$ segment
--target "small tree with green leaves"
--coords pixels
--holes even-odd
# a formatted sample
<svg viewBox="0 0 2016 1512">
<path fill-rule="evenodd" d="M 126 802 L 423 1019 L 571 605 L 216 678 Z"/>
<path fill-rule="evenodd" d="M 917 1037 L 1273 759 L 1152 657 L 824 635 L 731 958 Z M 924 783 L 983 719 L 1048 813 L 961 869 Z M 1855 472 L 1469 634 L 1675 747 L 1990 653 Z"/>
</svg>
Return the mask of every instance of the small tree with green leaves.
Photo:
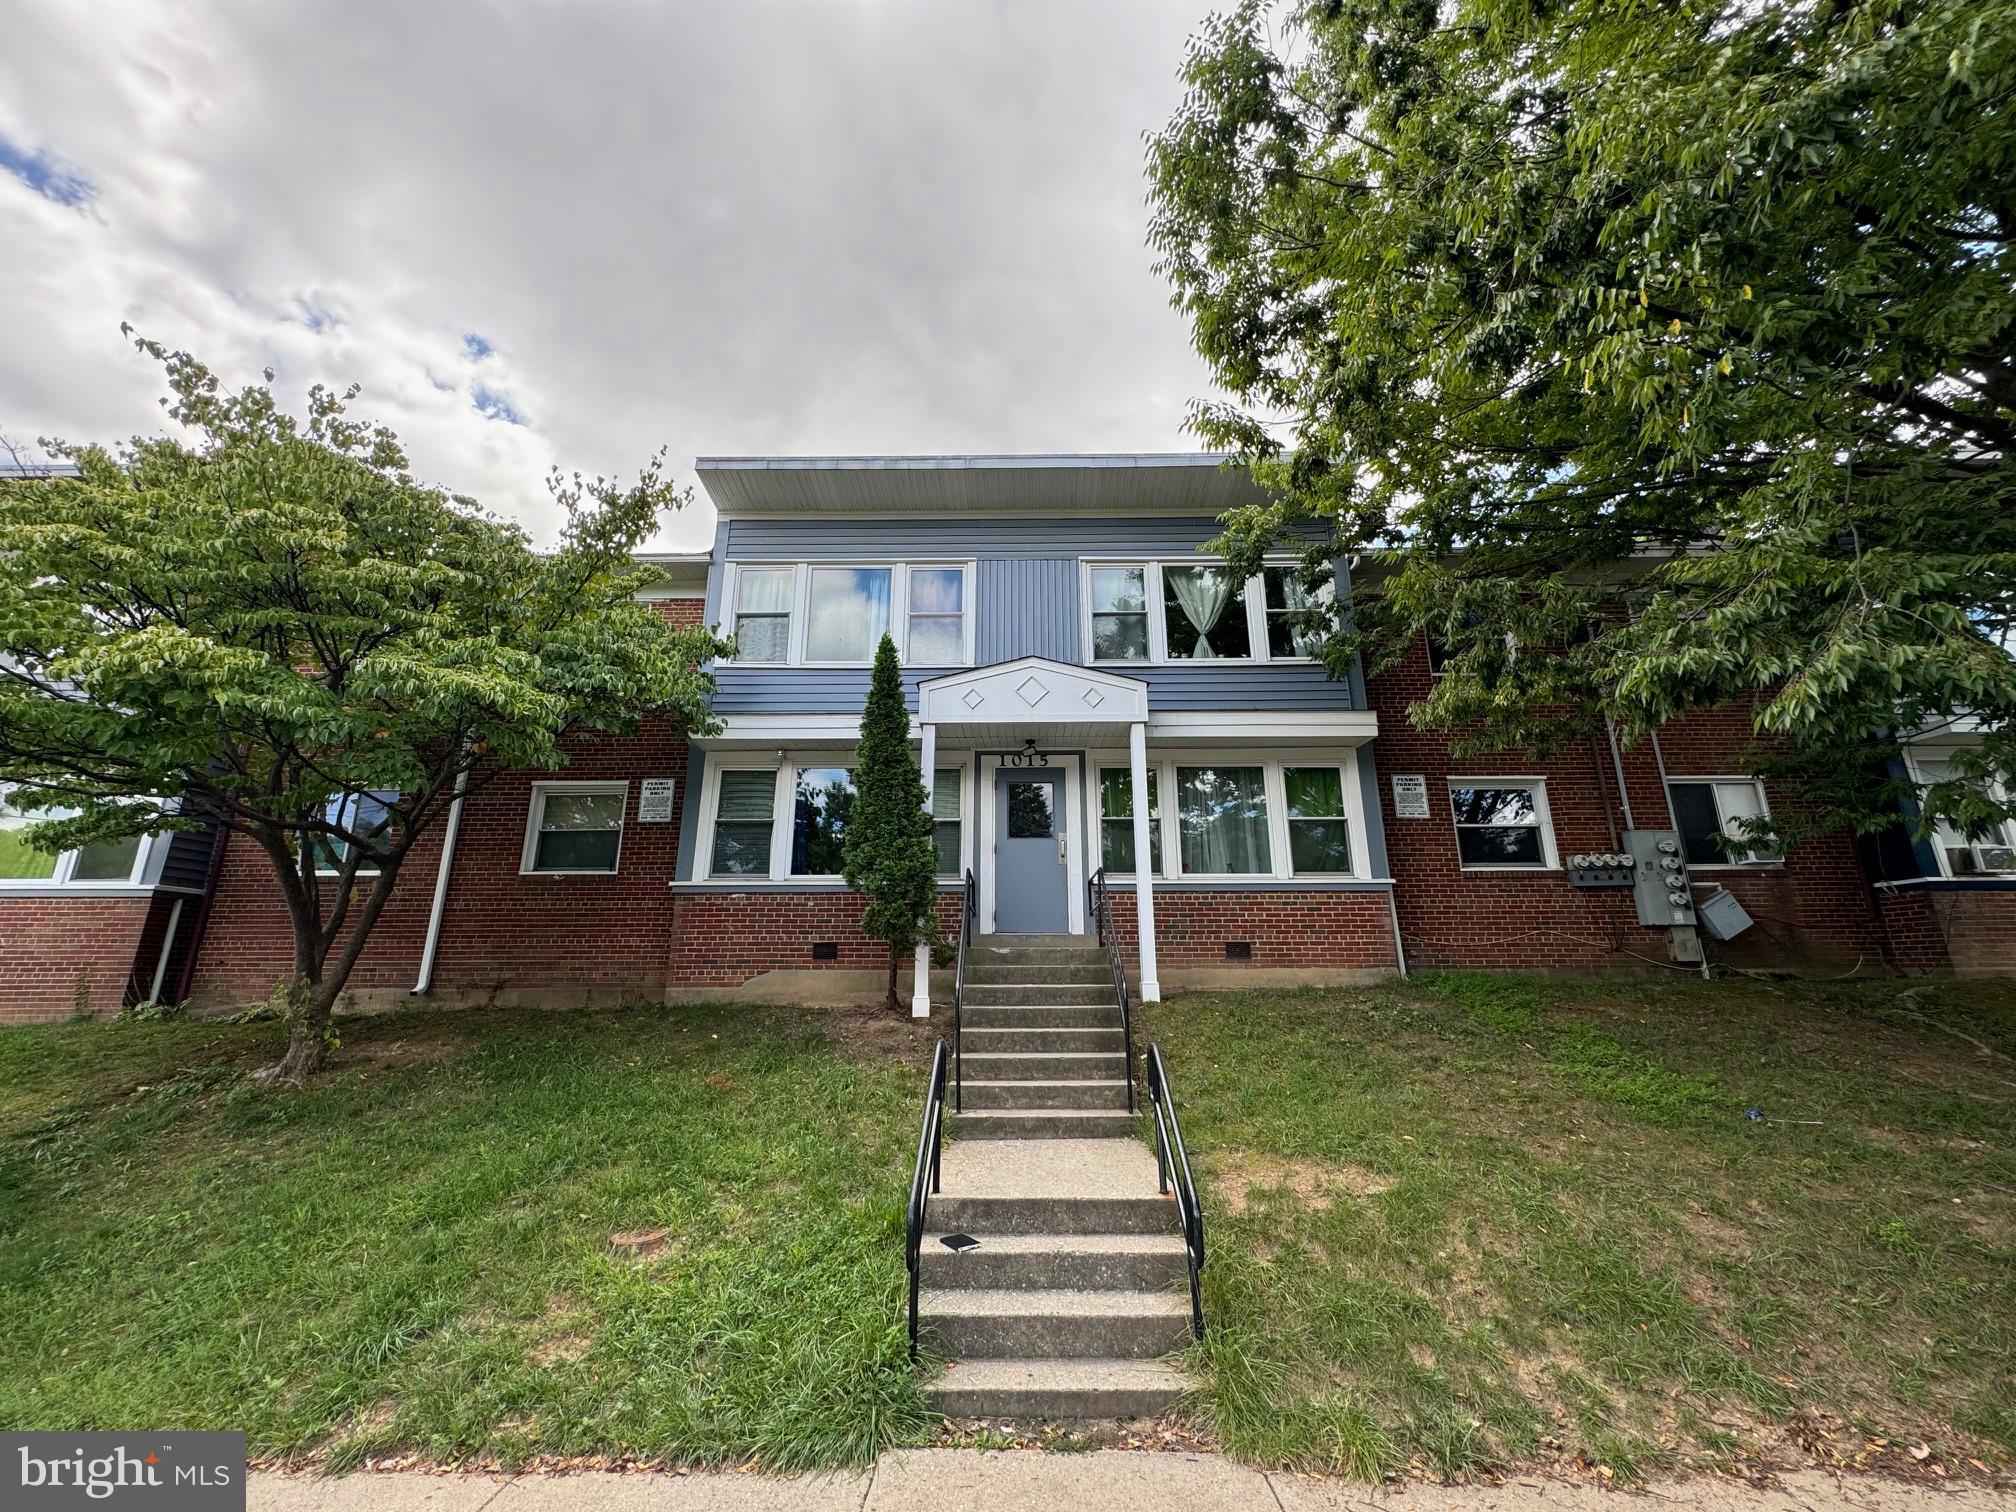
<svg viewBox="0 0 2016 1512">
<path fill-rule="evenodd" d="M 910 728 L 894 641 L 885 634 L 878 648 L 863 716 L 855 772 L 855 795 L 844 840 L 844 877 L 847 884 L 867 900 L 861 927 L 865 933 L 890 945 L 887 1001 L 890 1008 L 900 1009 L 896 976 L 900 957 L 917 950 L 928 950 L 935 935 L 936 858 L 920 765 L 910 751 Z"/>
<path fill-rule="evenodd" d="M 519 528 L 414 479 L 393 433 L 345 417 L 345 397 L 314 388 L 305 425 L 280 410 L 267 383 L 228 394 L 195 358 L 142 341 L 140 348 L 164 364 L 175 399 L 168 413 L 197 439 L 138 438 L 122 453 L 56 446 L 82 473 L 0 485 L 0 776 L 13 806 L 51 815 L 27 834 L 44 851 L 209 822 L 250 841 L 269 859 L 293 932 L 292 970 L 279 988 L 291 1038 L 274 1076 L 297 1082 L 326 1063 L 332 1011 L 416 843 L 443 817 L 459 788 L 474 794 L 505 770 L 564 766 L 570 743 L 629 732 L 648 714 L 700 733 L 710 729 L 703 662 L 726 648 L 704 629 L 673 630 L 635 597 L 643 573 L 631 557 L 665 510 L 686 502 L 651 463 L 633 486 L 555 478 L 550 485 L 567 521 L 557 551 L 540 553 Z"/>
</svg>

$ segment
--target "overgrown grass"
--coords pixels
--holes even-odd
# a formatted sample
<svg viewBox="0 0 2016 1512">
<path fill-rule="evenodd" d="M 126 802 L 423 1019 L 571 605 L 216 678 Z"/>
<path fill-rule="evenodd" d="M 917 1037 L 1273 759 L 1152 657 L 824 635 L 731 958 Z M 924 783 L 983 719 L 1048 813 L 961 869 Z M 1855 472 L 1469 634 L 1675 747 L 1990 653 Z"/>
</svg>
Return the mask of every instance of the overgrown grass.
<svg viewBox="0 0 2016 1512">
<path fill-rule="evenodd" d="M 1242 1457 L 1371 1477 L 1407 1468 L 1447 1476 L 1534 1459 L 1580 1459 L 1625 1480 L 1661 1469 L 1756 1459 L 1922 1462 L 2006 1463 L 2016 1443 L 2016 989 L 2011 984 L 1567 983 L 1486 974 L 1444 974 L 1374 989 L 1186 997 L 1145 1011 L 1168 1056 L 1211 1226 L 1199 1412 Z"/>
<path fill-rule="evenodd" d="M 0 1032 L 0 1421 L 19 1428 L 244 1428 L 256 1455 L 311 1457 L 338 1468 L 393 1451 L 513 1464 L 535 1455 L 621 1455 L 700 1463 L 754 1458 L 778 1469 L 859 1462 L 928 1428 L 905 1345 L 901 1215 L 924 1058 L 905 1027 L 856 1015 L 653 1008 L 612 1013 L 432 1013 L 347 1023 L 338 1072 L 299 1092 L 260 1091 L 246 1073 L 274 1051 L 273 1026 L 84 1023 Z"/>
</svg>

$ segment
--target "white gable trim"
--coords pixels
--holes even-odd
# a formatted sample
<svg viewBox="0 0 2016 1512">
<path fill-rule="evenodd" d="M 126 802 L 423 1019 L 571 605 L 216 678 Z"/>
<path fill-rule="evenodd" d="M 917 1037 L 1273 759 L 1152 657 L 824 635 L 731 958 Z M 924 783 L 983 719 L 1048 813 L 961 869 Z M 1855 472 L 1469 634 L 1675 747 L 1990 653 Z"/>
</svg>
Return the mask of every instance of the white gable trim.
<svg viewBox="0 0 2016 1512">
<path fill-rule="evenodd" d="M 1032 656 L 927 680 L 918 686 L 918 720 L 936 724 L 1130 724 L 1148 719 L 1148 684 L 1136 679 Z"/>
</svg>

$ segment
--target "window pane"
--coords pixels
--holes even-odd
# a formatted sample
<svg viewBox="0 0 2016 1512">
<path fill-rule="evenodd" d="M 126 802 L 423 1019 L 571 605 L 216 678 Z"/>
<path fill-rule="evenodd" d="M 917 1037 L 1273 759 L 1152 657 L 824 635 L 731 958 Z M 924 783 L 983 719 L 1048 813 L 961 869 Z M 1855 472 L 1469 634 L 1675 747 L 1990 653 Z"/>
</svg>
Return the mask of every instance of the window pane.
<svg viewBox="0 0 2016 1512">
<path fill-rule="evenodd" d="M 1146 614 L 1096 614 L 1093 623 L 1093 660 L 1098 661 L 1142 661 L 1148 658 L 1148 630 Z"/>
<path fill-rule="evenodd" d="M 908 660 L 911 665 L 934 666 L 956 665 L 964 660 L 963 618 L 935 615 L 912 615 L 909 624 Z"/>
<path fill-rule="evenodd" d="M 813 661 L 871 661 L 881 637 L 889 630 L 890 576 L 889 568 L 814 568 L 811 577 L 805 657 Z"/>
<path fill-rule="evenodd" d="M 1011 781 L 1008 786 L 1007 809 L 1007 830 L 1009 839 L 1054 839 L 1054 818 L 1052 808 L 1052 786 L 1049 782 Z"/>
<path fill-rule="evenodd" d="M 768 569 L 741 569 L 737 575 L 737 609 L 739 614 L 772 615 L 789 615 L 793 570 L 789 568 Z"/>
<path fill-rule="evenodd" d="M 796 774 L 791 870 L 794 875 L 822 876 L 842 874 L 844 836 L 853 798 L 852 771 L 844 768 L 798 768 Z"/>
<path fill-rule="evenodd" d="M 1145 570 L 1138 567 L 1124 568 L 1094 568 L 1091 573 L 1092 606 L 1095 613 L 1146 613 Z"/>
<path fill-rule="evenodd" d="M 546 831 L 621 830 L 626 796 L 620 792 L 563 792 L 546 793 L 540 828 Z"/>
<path fill-rule="evenodd" d="M 535 850 L 535 871 L 589 871 L 612 872 L 616 869 L 621 830 L 541 830 Z"/>
<path fill-rule="evenodd" d="M 1190 659 L 1245 658 L 1251 655 L 1242 584 L 1222 569 L 1201 567 L 1170 567 L 1163 570 L 1165 627 L 1169 657 Z"/>
<path fill-rule="evenodd" d="M 1537 824 L 1537 818 L 1532 789 L 1523 787 L 1488 788 L 1484 787 L 1456 787 L 1451 789 L 1451 800 L 1457 824 Z"/>
<path fill-rule="evenodd" d="M 1348 873 L 1351 869 L 1347 822 L 1340 819 L 1290 819 L 1289 836 L 1292 868 L 1298 873 Z"/>
<path fill-rule="evenodd" d="M 769 875 L 776 776 L 772 771 L 723 771 L 720 778 L 710 869 L 716 875 Z"/>
<path fill-rule="evenodd" d="M 935 819 L 956 821 L 961 817 L 960 800 L 960 770 L 955 768 L 940 768 L 935 771 L 932 801 L 932 812 Z"/>
<path fill-rule="evenodd" d="M 1712 785 L 1694 782 L 1672 782 L 1669 787 L 1675 818 L 1679 828 L 1686 860 L 1691 864 L 1720 864 L 1728 860 L 1717 841 L 1720 829 Z"/>
<path fill-rule="evenodd" d="M 1538 828 L 1533 826 L 1459 828 L 1456 832 L 1461 860 L 1468 865 L 1544 865 L 1544 855 Z"/>
<path fill-rule="evenodd" d="M 752 662 L 783 662 L 789 657 L 789 618 L 785 615 L 750 616 L 745 614 L 738 617 L 734 627 L 737 659 Z"/>
<path fill-rule="evenodd" d="M 934 568 L 930 569 L 912 569 L 909 574 L 909 611 L 913 614 L 944 614 L 959 615 L 963 610 L 964 571 L 956 568 Z"/>
<path fill-rule="evenodd" d="M 130 879 L 137 860 L 141 842 L 138 836 L 120 840 L 89 845 L 79 851 L 71 875 L 73 881 L 105 881 L 124 882 Z"/>
<path fill-rule="evenodd" d="M 1333 767 L 1287 768 L 1284 772 L 1285 795 L 1290 817 L 1317 818 L 1340 816 L 1345 812 L 1340 769 Z"/>
<path fill-rule="evenodd" d="M 1131 770 L 1108 767 L 1100 770 L 1100 793 L 1102 820 L 1102 865 L 1112 872 L 1132 874 L 1137 866 L 1135 859 Z M 1159 874 L 1162 870 L 1159 794 L 1156 771 L 1151 768 L 1147 775 L 1150 825 L 1151 869 Z"/>
<path fill-rule="evenodd" d="M 0 879 L 17 880 L 47 880 L 53 878 L 58 857 L 29 848 L 21 835 L 29 825 L 46 816 L 15 809 L 0 795 Z"/>
<path fill-rule="evenodd" d="M 934 824 L 933 837 L 937 860 L 936 865 L 937 874 L 941 876 L 959 876 L 961 872 L 961 828 L 958 821 L 939 821 Z"/>
<path fill-rule="evenodd" d="M 1333 585 L 1326 583 L 1317 595 L 1310 595 L 1304 587 L 1300 570 L 1290 567 L 1268 567 L 1263 572 L 1266 597 L 1269 652 L 1273 657 L 1314 657 L 1320 652 L 1322 637 L 1319 632 L 1295 628 L 1292 616 L 1317 604 L 1328 604 L 1334 596 Z"/>
<path fill-rule="evenodd" d="M 1271 871 L 1265 804 L 1263 767 L 1177 768 L 1182 868 L 1185 872 L 1211 874 L 1251 874 Z"/>
</svg>

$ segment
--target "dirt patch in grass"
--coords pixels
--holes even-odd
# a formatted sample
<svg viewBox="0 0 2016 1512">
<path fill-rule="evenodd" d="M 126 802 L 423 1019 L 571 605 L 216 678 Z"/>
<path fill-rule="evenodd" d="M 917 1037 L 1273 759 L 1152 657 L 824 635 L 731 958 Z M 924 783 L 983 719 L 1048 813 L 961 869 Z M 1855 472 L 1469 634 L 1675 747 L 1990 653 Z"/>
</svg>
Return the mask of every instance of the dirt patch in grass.
<svg viewBox="0 0 2016 1512">
<path fill-rule="evenodd" d="M 1391 1190 L 1396 1180 L 1363 1166 L 1281 1158 L 1248 1151 L 1230 1151 L 1214 1160 L 1213 1184 L 1219 1199 L 1231 1212 L 1244 1213 L 1254 1190 L 1287 1190 L 1303 1205 L 1315 1211 L 1327 1210 L 1340 1197 L 1363 1199 Z"/>
<path fill-rule="evenodd" d="M 352 1041 L 346 1043 L 333 1060 L 330 1070 L 334 1074 L 388 1070 L 442 1063 L 459 1057 L 469 1049 L 468 1041 L 460 1036 L 443 1035 L 405 1036 L 377 1041 Z"/>
<path fill-rule="evenodd" d="M 882 1006 L 825 1009 L 818 1023 L 831 1047 L 855 1059 L 875 1061 L 924 1057 L 928 1062 L 928 1048 L 935 1037 L 946 1032 L 946 1026 L 934 1019 L 920 1020 Z"/>
</svg>

